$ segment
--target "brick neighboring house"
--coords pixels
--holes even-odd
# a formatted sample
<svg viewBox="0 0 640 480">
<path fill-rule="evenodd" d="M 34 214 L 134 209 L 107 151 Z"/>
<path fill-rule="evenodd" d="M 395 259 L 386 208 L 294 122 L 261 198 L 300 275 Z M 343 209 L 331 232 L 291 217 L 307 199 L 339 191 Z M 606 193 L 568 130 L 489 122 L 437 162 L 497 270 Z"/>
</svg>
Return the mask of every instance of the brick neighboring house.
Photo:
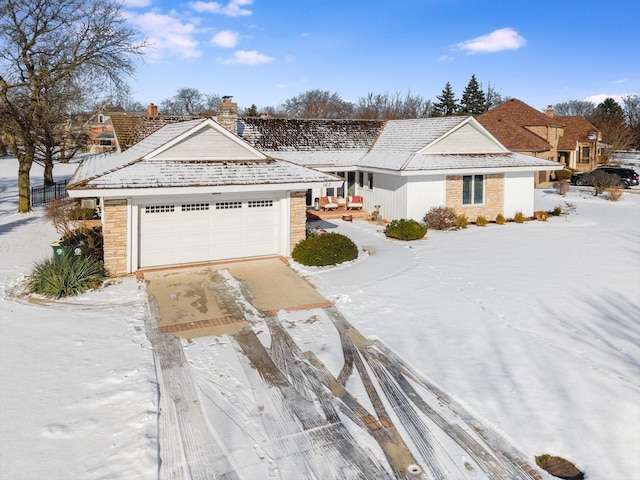
<svg viewBox="0 0 640 480">
<path fill-rule="evenodd" d="M 562 136 L 558 145 L 558 161 L 571 168 L 581 171 L 588 171 L 596 167 L 602 160 L 602 135 L 600 131 L 584 117 L 580 116 L 555 116 L 557 120 L 565 125 L 564 135 Z M 553 110 L 549 107 L 548 114 L 553 114 Z"/>
<path fill-rule="evenodd" d="M 599 144 L 602 134 L 582 116 L 556 116 L 551 106 L 543 113 L 517 99 L 512 99 L 477 117 L 478 121 L 511 151 L 549 160 L 581 171 L 585 171 L 595 167 L 599 160 Z M 536 185 L 551 180 L 550 171 L 540 171 L 536 177 Z"/>
</svg>

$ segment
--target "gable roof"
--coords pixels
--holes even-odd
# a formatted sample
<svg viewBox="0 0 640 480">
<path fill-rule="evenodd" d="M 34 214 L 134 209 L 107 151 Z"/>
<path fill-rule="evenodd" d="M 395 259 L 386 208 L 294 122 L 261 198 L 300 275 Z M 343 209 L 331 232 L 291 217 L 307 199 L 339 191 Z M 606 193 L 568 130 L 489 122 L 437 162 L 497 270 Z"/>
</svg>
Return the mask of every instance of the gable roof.
<svg viewBox="0 0 640 480">
<path fill-rule="evenodd" d="M 564 127 L 564 123 L 557 118 L 541 112 L 521 101 L 516 99 L 511 99 L 477 117 L 478 121 L 494 135 L 502 143 L 509 149 L 516 152 L 543 152 L 553 149 L 552 145 L 544 138 L 532 132 L 528 127 Z"/>
<path fill-rule="evenodd" d="M 510 152 L 473 117 L 439 117 L 409 120 L 393 120 L 388 122 L 376 142 L 370 150 L 358 163 L 358 167 L 384 170 L 409 174 L 421 172 L 446 171 L 457 171 L 477 169 L 525 169 L 530 170 L 554 168 L 556 163 L 529 156 Z"/>
<path fill-rule="evenodd" d="M 198 119 L 166 125 L 120 154 L 94 156 L 83 161 L 70 180 L 67 188 L 71 191 L 89 189 L 107 189 L 177 187 L 223 187 L 245 185 L 273 185 L 330 182 L 336 182 L 335 177 L 267 156 L 228 131 L 211 119 Z"/>
<path fill-rule="evenodd" d="M 563 136 L 560 139 L 558 145 L 558 150 L 567 151 L 572 151 L 576 149 L 578 143 L 591 143 L 591 140 L 587 137 L 594 132 L 598 132 L 598 129 L 583 116 L 556 116 L 555 118 L 565 124 L 565 128 Z"/>
<path fill-rule="evenodd" d="M 553 126 L 562 127 L 563 123 L 558 120 L 558 117 L 552 117 L 541 112 L 521 101 L 517 99 L 511 99 L 482 114 L 477 118 L 498 118 L 510 120 L 521 126 Z"/>
</svg>

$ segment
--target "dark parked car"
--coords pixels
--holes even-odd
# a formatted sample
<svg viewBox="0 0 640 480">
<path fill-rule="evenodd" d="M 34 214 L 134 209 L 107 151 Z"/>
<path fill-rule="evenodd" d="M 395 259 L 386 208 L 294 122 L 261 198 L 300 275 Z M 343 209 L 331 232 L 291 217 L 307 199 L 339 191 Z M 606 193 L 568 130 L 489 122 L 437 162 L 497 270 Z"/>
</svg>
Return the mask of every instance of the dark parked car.
<svg viewBox="0 0 640 480">
<path fill-rule="evenodd" d="M 606 173 L 616 175 L 620 180 L 620 185 L 626 188 L 639 185 L 639 176 L 634 169 L 629 168 L 611 167 L 600 167 L 587 173 L 577 173 L 573 174 L 570 180 L 572 184 L 579 186 L 591 186 L 590 178 L 590 174 L 597 171 L 603 171 Z"/>
</svg>

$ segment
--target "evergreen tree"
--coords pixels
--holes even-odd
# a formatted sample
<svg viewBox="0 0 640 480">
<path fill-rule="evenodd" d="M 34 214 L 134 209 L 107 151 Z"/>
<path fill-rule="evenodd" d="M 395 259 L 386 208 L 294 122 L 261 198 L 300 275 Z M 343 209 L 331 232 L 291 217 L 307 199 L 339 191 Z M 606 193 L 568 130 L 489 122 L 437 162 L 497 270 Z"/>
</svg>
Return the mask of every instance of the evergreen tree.
<svg viewBox="0 0 640 480">
<path fill-rule="evenodd" d="M 488 109 L 487 101 L 484 93 L 474 74 L 473 74 L 469 82 L 462 95 L 459 109 L 460 113 L 468 115 L 478 115 L 487 111 Z"/>
<path fill-rule="evenodd" d="M 447 82 L 445 86 L 440 95 L 436 97 L 438 101 L 434 105 L 433 112 L 433 116 L 439 117 L 440 116 L 452 116 L 456 114 L 459 110 L 459 106 L 455 98 L 450 82 Z"/>
<path fill-rule="evenodd" d="M 255 104 L 251 104 L 251 106 L 245 110 L 243 115 L 246 117 L 258 117 L 261 115 L 260 114 L 256 105 Z"/>
</svg>

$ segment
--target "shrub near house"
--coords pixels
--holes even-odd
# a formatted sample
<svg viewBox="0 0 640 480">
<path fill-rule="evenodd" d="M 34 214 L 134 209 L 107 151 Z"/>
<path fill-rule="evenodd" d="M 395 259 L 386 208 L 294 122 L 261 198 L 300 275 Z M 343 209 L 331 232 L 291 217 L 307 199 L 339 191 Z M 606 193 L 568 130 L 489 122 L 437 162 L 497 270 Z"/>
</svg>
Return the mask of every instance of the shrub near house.
<svg viewBox="0 0 640 480">
<path fill-rule="evenodd" d="M 299 242 L 294 248 L 291 255 L 294 260 L 302 265 L 313 266 L 325 266 L 338 264 L 356 259 L 358 256 L 358 249 L 351 239 L 343 235 L 335 233 L 322 233 Z"/>
<path fill-rule="evenodd" d="M 399 220 L 395 220 L 389 223 L 385 230 L 385 236 L 405 241 L 421 239 L 427 234 L 427 227 L 414 220 L 408 219 L 401 219 Z"/>
</svg>

